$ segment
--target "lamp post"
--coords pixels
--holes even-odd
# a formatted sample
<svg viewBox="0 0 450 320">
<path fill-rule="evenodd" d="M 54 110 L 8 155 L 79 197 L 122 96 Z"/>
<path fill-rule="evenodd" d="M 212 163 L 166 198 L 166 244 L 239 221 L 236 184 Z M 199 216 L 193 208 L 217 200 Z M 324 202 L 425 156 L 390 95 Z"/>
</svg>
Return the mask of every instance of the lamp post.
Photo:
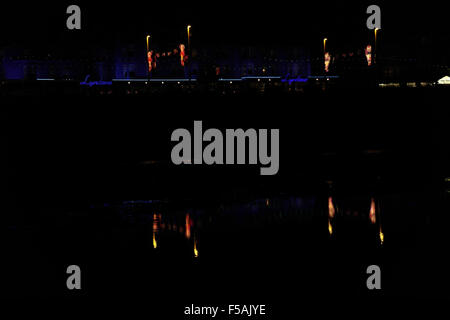
<svg viewBox="0 0 450 320">
<path fill-rule="evenodd" d="M 324 64 L 324 70 L 326 74 L 328 71 L 328 69 L 330 58 L 329 54 L 327 54 L 326 45 L 328 40 L 329 39 L 325 38 L 323 40 L 323 46 Z"/>
<path fill-rule="evenodd" d="M 191 41 L 190 39 L 191 35 L 190 33 L 191 25 L 188 25 L 187 28 L 187 42 L 188 46 L 187 50 L 188 58 L 188 62 L 190 65 L 191 53 Z M 190 66 L 188 71 L 189 75 L 189 80 L 191 80 Z"/>
<path fill-rule="evenodd" d="M 147 78 L 149 81 L 150 77 L 150 66 L 151 68 L 150 64 L 151 62 L 149 60 L 149 43 L 150 35 L 147 35 L 146 38 L 146 46 L 147 52 L 146 50 L 147 64 Z"/>
<path fill-rule="evenodd" d="M 188 25 L 187 28 L 187 32 L 188 48 L 188 52 L 190 56 L 191 45 L 190 44 L 190 33 L 191 25 Z"/>
<path fill-rule="evenodd" d="M 378 49 L 377 45 L 378 39 L 378 32 L 382 29 L 378 28 L 375 28 L 374 31 L 374 63 L 378 62 L 377 61 L 377 57 Z"/>
</svg>

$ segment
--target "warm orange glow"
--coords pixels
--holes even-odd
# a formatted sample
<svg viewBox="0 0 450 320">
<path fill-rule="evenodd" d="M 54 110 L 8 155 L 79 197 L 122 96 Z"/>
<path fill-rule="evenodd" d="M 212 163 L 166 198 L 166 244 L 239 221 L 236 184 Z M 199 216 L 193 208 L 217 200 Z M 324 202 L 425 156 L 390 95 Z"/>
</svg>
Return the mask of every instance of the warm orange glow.
<svg viewBox="0 0 450 320">
<path fill-rule="evenodd" d="M 161 218 L 159 214 L 154 213 L 153 216 L 153 222 L 152 229 L 153 227 L 153 232 L 155 232 L 155 233 L 159 231 L 159 226 L 160 218 Z"/>
<path fill-rule="evenodd" d="M 380 228 L 379 234 L 380 240 L 382 246 L 384 242 L 384 233 L 382 232 L 381 225 Z"/>
<path fill-rule="evenodd" d="M 378 42 L 378 33 L 380 30 L 380 28 L 375 28 L 374 33 L 374 45 L 375 49 L 374 56 L 373 61 L 374 59 L 373 63 L 376 63 L 375 59 L 377 55 L 378 51 L 377 40 Z"/>
<path fill-rule="evenodd" d="M 157 244 L 156 237 L 155 233 L 153 233 L 153 248 L 156 249 L 157 248 Z"/>
<path fill-rule="evenodd" d="M 329 197 L 328 200 L 328 204 L 329 218 L 334 218 L 335 214 L 335 209 L 333 203 L 332 197 Z"/>
<path fill-rule="evenodd" d="M 266 205 L 267 207 L 271 204 L 270 203 L 269 199 L 266 199 Z"/>
<path fill-rule="evenodd" d="M 329 72 L 329 68 L 331 60 L 331 57 L 329 53 L 327 51 L 325 54 L 325 72 Z"/>
<path fill-rule="evenodd" d="M 198 241 L 194 240 L 194 249 L 193 247 L 194 253 L 194 257 L 196 258 L 198 257 L 199 253 L 197 249 L 197 242 Z"/>
<path fill-rule="evenodd" d="M 185 48 L 184 44 L 180 44 L 179 46 L 180 52 L 180 58 L 181 66 L 185 67 L 185 62 L 187 58 L 187 56 L 185 52 Z"/>
<path fill-rule="evenodd" d="M 380 29 L 381 28 L 376 28 L 374 29 L 375 39 L 375 43 L 377 40 L 378 33 Z"/>
<path fill-rule="evenodd" d="M 191 48 L 190 41 L 191 43 L 190 38 L 191 37 L 190 34 L 191 25 L 189 25 L 187 26 L 187 30 L 188 46 L 188 51 L 190 55 L 190 46 Z"/>
<path fill-rule="evenodd" d="M 371 204 L 370 208 L 369 217 L 372 224 L 375 224 L 376 222 L 376 217 L 375 202 L 373 198 L 371 200 Z"/>
<path fill-rule="evenodd" d="M 331 236 L 333 232 L 332 223 L 331 225 L 331 221 L 332 220 L 328 219 L 328 229 L 330 236 Z"/>
<path fill-rule="evenodd" d="M 156 249 L 157 247 L 156 235 L 159 231 L 159 227 L 161 219 L 161 214 L 158 214 L 154 213 L 153 216 L 152 235 L 153 233 L 153 248 Z"/>
<path fill-rule="evenodd" d="M 185 223 L 185 235 L 187 239 L 190 239 L 191 235 L 191 221 L 189 213 L 186 214 Z"/>
<path fill-rule="evenodd" d="M 148 72 L 151 72 L 156 66 L 156 60 L 154 56 L 153 55 L 153 50 L 147 52 L 148 68 Z"/>
<path fill-rule="evenodd" d="M 367 59 L 368 66 L 371 66 L 372 64 L 372 49 L 371 45 L 368 45 L 365 50 L 366 59 Z"/>
</svg>

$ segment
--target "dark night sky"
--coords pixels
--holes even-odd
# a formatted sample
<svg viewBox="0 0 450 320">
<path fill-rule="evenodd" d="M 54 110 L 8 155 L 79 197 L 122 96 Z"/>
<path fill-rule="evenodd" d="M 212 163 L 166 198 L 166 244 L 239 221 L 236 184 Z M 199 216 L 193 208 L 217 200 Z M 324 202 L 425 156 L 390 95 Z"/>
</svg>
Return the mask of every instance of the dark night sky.
<svg viewBox="0 0 450 320">
<path fill-rule="evenodd" d="M 0 22 L 0 45 L 24 43 L 28 46 L 42 46 L 48 43 L 58 46 L 68 47 L 94 43 L 101 45 L 110 44 L 119 34 L 123 37 L 139 39 L 148 32 L 162 41 L 167 38 L 175 41 L 179 38 L 185 36 L 185 25 L 193 24 L 192 34 L 194 42 L 205 44 L 264 44 L 269 46 L 286 45 L 304 45 L 308 47 L 319 47 L 324 36 L 329 38 L 329 45 L 339 49 L 355 46 L 361 47 L 372 34 L 364 27 L 367 16 L 365 12 L 368 5 L 376 3 L 382 8 L 383 41 L 387 44 L 402 47 L 405 51 L 414 50 L 419 46 L 431 52 L 437 57 L 447 57 L 449 53 L 449 28 L 444 28 L 448 20 L 448 12 L 444 6 L 444 1 L 429 2 L 421 5 L 411 1 L 381 1 L 376 2 L 370 1 L 351 2 L 347 1 L 282 1 L 273 2 L 228 0 L 220 2 L 180 1 L 82 1 L 63 1 L 53 5 L 50 1 L 14 2 L 2 7 Z M 82 31 L 69 31 L 65 29 L 66 9 L 69 4 L 79 4 L 82 10 Z"/>
</svg>

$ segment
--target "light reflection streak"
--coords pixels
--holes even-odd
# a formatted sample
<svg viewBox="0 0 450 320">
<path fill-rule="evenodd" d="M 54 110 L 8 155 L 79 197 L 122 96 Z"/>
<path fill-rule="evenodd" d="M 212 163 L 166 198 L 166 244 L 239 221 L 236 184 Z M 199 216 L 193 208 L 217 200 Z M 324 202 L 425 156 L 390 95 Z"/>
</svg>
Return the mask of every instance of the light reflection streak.
<svg viewBox="0 0 450 320">
<path fill-rule="evenodd" d="M 199 253 L 197 247 L 197 241 L 194 237 L 194 243 L 193 250 L 195 259 L 196 258 L 198 258 Z"/>
<path fill-rule="evenodd" d="M 153 248 L 156 249 L 157 247 L 156 236 L 154 232 L 153 234 Z"/>
<path fill-rule="evenodd" d="M 185 223 L 185 235 L 187 239 L 190 239 L 191 235 L 191 229 L 192 221 L 191 221 L 189 213 L 186 214 Z"/>
<path fill-rule="evenodd" d="M 332 198 L 331 195 L 328 199 L 328 206 L 329 218 L 334 218 L 335 214 L 335 207 L 334 207 Z"/>
<path fill-rule="evenodd" d="M 372 224 L 375 224 L 376 222 L 376 218 L 375 201 L 373 197 L 371 200 L 371 204 L 370 208 L 369 217 Z"/>
<path fill-rule="evenodd" d="M 330 196 L 328 199 L 328 229 L 330 236 L 332 235 L 333 231 L 332 222 L 333 217 L 334 219 L 335 213 L 336 211 L 334 206 L 332 197 Z"/>
<path fill-rule="evenodd" d="M 154 213 L 153 216 L 152 235 L 152 241 L 153 247 L 155 250 L 158 246 L 157 240 L 156 239 L 156 235 L 159 231 L 159 226 L 161 219 L 161 214 L 158 214 Z"/>
</svg>

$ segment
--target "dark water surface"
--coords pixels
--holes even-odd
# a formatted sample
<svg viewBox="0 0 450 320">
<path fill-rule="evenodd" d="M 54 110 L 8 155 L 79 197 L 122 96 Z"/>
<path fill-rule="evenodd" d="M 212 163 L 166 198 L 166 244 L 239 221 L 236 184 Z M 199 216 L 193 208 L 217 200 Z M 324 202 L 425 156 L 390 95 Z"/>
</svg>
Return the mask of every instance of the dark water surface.
<svg viewBox="0 0 450 320">
<path fill-rule="evenodd" d="M 3 201 L 5 210 L 2 237 L 6 284 L 3 290 L 8 296 L 92 300 L 104 298 L 144 300 L 154 310 L 170 305 L 174 314 L 182 314 L 183 306 L 193 303 L 258 303 L 272 305 L 275 313 L 295 306 L 296 301 L 335 299 L 342 302 L 443 297 L 446 291 L 440 280 L 448 207 L 448 133 L 448 115 L 440 101 L 449 94 L 446 90 L 435 89 L 332 91 L 287 95 L 198 96 L 188 95 L 84 97 L 80 96 L 5 98 L 2 104 L 2 136 L 6 142 L 7 162 L 1 167 L 8 181 Z M 203 120 L 204 128 L 280 128 L 280 172 L 274 177 L 260 177 L 258 166 L 204 167 L 174 167 L 170 161 L 170 133 L 177 128 L 192 129 L 194 120 Z M 75 263 L 82 268 L 82 292 L 66 290 L 66 267 Z M 383 269 L 381 293 L 366 289 L 366 268 L 374 263 Z M 330 196 L 336 210 L 330 236 L 328 200 Z M 376 223 L 371 223 L 369 217 L 372 198 L 376 203 Z M 384 244 L 380 240 L 380 226 L 384 236 Z"/>
</svg>

